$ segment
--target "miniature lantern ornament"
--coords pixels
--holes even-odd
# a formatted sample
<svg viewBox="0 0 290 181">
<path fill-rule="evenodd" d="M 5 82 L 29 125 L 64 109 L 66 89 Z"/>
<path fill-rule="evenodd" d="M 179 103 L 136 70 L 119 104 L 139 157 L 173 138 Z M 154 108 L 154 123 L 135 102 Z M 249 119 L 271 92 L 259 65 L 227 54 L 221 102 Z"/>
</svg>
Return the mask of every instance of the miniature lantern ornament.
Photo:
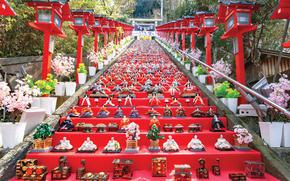
<svg viewBox="0 0 290 181">
<path fill-rule="evenodd" d="M 253 11 L 258 9 L 258 5 L 253 2 L 230 2 L 226 3 L 220 2 L 219 12 L 216 21 L 219 23 L 224 23 L 226 32 L 224 34 L 221 38 L 224 39 L 233 38 L 233 53 L 235 54 L 236 74 L 236 80 L 240 83 L 245 85 L 246 83 L 245 75 L 244 54 L 243 36 L 245 33 L 255 31 L 257 28 L 257 26 L 252 24 L 252 15 Z M 241 97 L 239 103 L 246 103 L 245 98 Z"/>
<path fill-rule="evenodd" d="M 218 28 L 215 24 L 214 15 L 215 15 L 214 13 L 206 12 L 196 12 L 195 19 L 196 24 L 199 26 L 200 30 L 198 36 L 205 36 L 206 57 L 206 61 L 207 65 L 211 66 L 212 62 L 212 33 L 214 33 Z"/>
<path fill-rule="evenodd" d="M 273 13 L 271 17 L 271 19 L 286 19 L 290 20 L 290 5 L 288 0 L 280 0 L 279 3 L 279 4 L 277 8 Z M 285 48 L 290 48 L 290 41 L 286 42 L 281 45 Z"/>
<path fill-rule="evenodd" d="M 94 24 L 89 28 L 93 31 L 94 35 L 94 51 L 97 52 L 98 52 L 99 33 L 103 32 L 102 31 L 102 26 L 104 22 L 105 19 L 106 18 L 101 15 L 95 15 L 94 17 L 95 19 Z"/>
<path fill-rule="evenodd" d="M 43 52 L 42 75 L 42 79 L 46 79 L 47 75 L 51 70 L 51 61 L 52 55 L 54 48 L 54 35 L 62 38 L 66 37 L 62 30 L 62 25 L 63 21 L 69 21 L 71 18 L 70 10 L 68 0 L 53 0 L 55 1 L 47 0 L 40 1 L 38 0 L 34 0 L 29 2 L 28 1 L 28 6 L 35 8 L 35 16 L 36 18 L 34 22 L 30 22 L 29 25 L 35 29 L 39 30 L 44 32 L 44 43 Z"/>
<path fill-rule="evenodd" d="M 8 2 L 9 1 L 4 0 L 0 0 L 0 16 L 14 16 L 16 15 L 15 11 L 11 8 Z"/>
<path fill-rule="evenodd" d="M 73 20 L 73 25 L 70 25 L 70 28 L 74 30 L 77 34 L 78 35 L 77 48 L 77 61 L 76 68 L 79 68 L 79 64 L 82 63 L 82 55 L 84 43 L 84 36 L 82 35 L 89 35 L 89 25 L 91 25 L 95 23 L 94 15 L 93 14 L 93 10 L 83 10 L 79 9 L 77 10 L 73 10 L 71 11 Z M 78 76 L 75 77 L 78 78 Z"/>
</svg>

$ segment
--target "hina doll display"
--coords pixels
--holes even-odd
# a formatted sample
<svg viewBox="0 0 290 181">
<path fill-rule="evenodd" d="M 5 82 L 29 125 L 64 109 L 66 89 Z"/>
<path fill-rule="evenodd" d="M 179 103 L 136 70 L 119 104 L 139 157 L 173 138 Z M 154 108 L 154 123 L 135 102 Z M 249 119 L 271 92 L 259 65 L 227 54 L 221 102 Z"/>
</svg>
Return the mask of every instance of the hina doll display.
<svg viewBox="0 0 290 181">
<path fill-rule="evenodd" d="M 120 143 L 118 141 L 114 140 L 114 137 L 112 137 L 104 148 L 103 153 L 120 153 L 121 151 Z"/>
<path fill-rule="evenodd" d="M 149 100 L 149 105 L 152 106 L 158 106 L 160 103 L 160 101 L 156 93 L 154 92 Z"/>
<path fill-rule="evenodd" d="M 99 98 L 107 98 L 108 96 L 105 92 L 105 90 L 103 89 L 101 84 L 95 84 L 91 87 L 92 95 L 91 93 L 90 97 Z"/>
<path fill-rule="evenodd" d="M 123 118 L 124 116 L 123 110 L 122 110 L 120 106 L 118 106 L 118 108 L 115 113 L 114 116 L 116 118 Z"/>
<path fill-rule="evenodd" d="M 221 120 L 220 121 L 216 115 L 214 115 L 214 117 L 211 123 L 211 131 L 216 132 L 224 132 L 225 130 L 225 126 Z"/>
<path fill-rule="evenodd" d="M 180 95 L 184 98 L 194 98 L 196 95 L 195 88 L 196 87 L 192 85 L 191 82 L 188 81 L 185 85 L 185 89 L 184 87 L 182 94 Z"/>
<path fill-rule="evenodd" d="M 81 118 L 92 118 L 93 116 L 93 112 L 91 108 L 89 107 L 84 107 L 81 112 L 80 117 Z"/>
<path fill-rule="evenodd" d="M 157 112 L 153 107 L 145 113 L 147 114 L 147 115 L 151 117 L 157 116 L 155 117 L 157 117 L 161 115 L 159 112 Z"/>
<path fill-rule="evenodd" d="M 125 98 L 124 106 L 128 106 L 132 106 L 132 99 L 130 95 L 126 95 L 128 96 Z M 129 104 L 130 105 L 128 105 L 128 104 Z"/>
<path fill-rule="evenodd" d="M 66 132 L 73 131 L 74 127 L 74 126 L 71 120 L 70 116 L 67 116 L 65 120 L 64 121 L 60 123 L 59 130 L 60 131 Z"/>
<path fill-rule="evenodd" d="M 166 142 L 164 142 L 163 147 L 163 151 L 166 152 L 178 152 L 180 150 L 178 145 L 172 137 L 173 136 L 169 136 Z"/>
<path fill-rule="evenodd" d="M 197 107 L 191 114 L 192 117 L 205 117 L 206 115 L 206 113 L 205 113 L 198 108 L 200 107 Z"/>
<path fill-rule="evenodd" d="M 132 118 L 140 118 L 139 112 L 138 111 L 134 105 L 133 109 L 132 109 L 129 117 Z"/>
<path fill-rule="evenodd" d="M 184 108 L 180 105 L 176 110 L 176 117 L 186 117 L 186 114 Z"/>
<path fill-rule="evenodd" d="M 215 147 L 217 150 L 224 151 L 230 151 L 234 150 L 232 146 L 223 136 L 224 135 L 220 135 L 219 139 L 218 137 L 216 144 L 215 142 Z"/>
<path fill-rule="evenodd" d="M 126 98 L 127 96 L 134 97 L 135 97 L 135 95 L 131 89 L 126 85 L 126 86 L 122 88 L 122 90 L 118 96 L 120 98 Z"/>
<path fill-rule="evenodd" d="M 118 132 L 125 133 L 126 131 L 127 126 L 130 124 L 130 120 L 125 116 L 123 116 L 123 118 L 120 123 L 119 126 L 119 128 Z"/>
<path fill-rule="evenodd" d="M 201 96 L 198 94 L 197 94 L 193 100 L 193 105 L 205 105 L 203 100 Z"/>
<path fill-rule="evenodd" d="M 196 152 L 205 151 L 204 146 L 200 140 L 198 139 L 197 135 L 194 135 L 194 136 L 189 143 L 188 142 L 187 148 L 189 151 Z"/>
<path fill-rule="evenodd" d="M 96 151 L 97 150 L 97 146 L 91 141 L 89 137 L 88 137 L 78 149 L 77 151 L 79 152 L 86 153 L 92 153 Z"/>
<path fill-rule="evenodd" d="M 105 106 L 102 106 L 102 107 L 98 113 L 97 114 L 97 118 L 105 118 L 109 117 L 110 112 L 107 110 Z"/>
<path fill-rule="evenodd" d="M 161 125 L 159 121 L 156 117 L 157 116 L 153 116 L 153 117 L 150 121 L 149 128 L 153 127 L 151 126 L 155 124 L 158 128 L 159 130 L 161 127 Z"/>
<path fill-rule="evenodd" d="M 167 103 L 164 109 L 164 113 L 163 116 L 166 117 L 172 117 L 172 111 L 168 105 Z"/>
<path fill-rule="evenodd" d="M 70 117 L 79 117 L 80 115 L 80 114 L 75 107 L 73 107 L 68 115 Z"/>
<path fill-rule="evenodd" d="M 171 96 L 175 96 L 176 93 L 180 92 L 180 88 L 179 90 L 178 85 L 175 85 L 173 82 L 172 84 L 168 90 L 168 92 L 169 92 Z"/>
<path fill-rule="evenodd" d="M 127 137 L 126 143 L 126 147 L 125 152 L 130 153 L 135 153 L 139 151 L 138 142 L 138 141 L 140 138 L 140 134 L 139 125 L 133 122 L 128 125 L 127 124 L 126 131 L 126 139 Z"/>
<path fill-rule="evenodd" d="M 176 99 L 178 98 L 174 97 L 171 99 L 173 99 L 171 103 L 169 104 L 172 106 L 178 106 L 182 104 Z"/>
<path fill-rule="evenodd" d="M 116 85 L 112 90 L 113 91 L 116 93 L 120 93 L 122 91 L 122 87 L 120 85 Z"/>
<path fill-rule="evenodd" d="M 103 106 L 110 107 L 115 107 L 115 104 L 113 104 L 111 95 L 106 101 Z"/>
<path fill-rule="evenodd" d="M 209 110 L 207 112 L 207 116 L 210 117 L 214 117 L 214 115 L 216 115 L 215 111 L 211 108 L 209 108 Z"/>
<path fill-rule="evenodd" d="M 61 139 L 59 143 L 59 144 L 54 147 L 52 151 L 55 152 L 67 152 L 73 149 L 73 146 L 71 145 L 69 139 L 68 141 L 66 137 L 63 137 L 62 141 Z"/>
</svg>

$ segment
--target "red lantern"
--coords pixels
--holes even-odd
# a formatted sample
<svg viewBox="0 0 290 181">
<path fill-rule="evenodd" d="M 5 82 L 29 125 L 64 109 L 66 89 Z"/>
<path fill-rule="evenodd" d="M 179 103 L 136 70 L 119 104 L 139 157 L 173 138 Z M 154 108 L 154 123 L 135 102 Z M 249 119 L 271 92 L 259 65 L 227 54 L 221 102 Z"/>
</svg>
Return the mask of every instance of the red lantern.
<svg viewBox="0 0 290 181">
<path fill-rule="evenodd" d="M 271 17 L 271 19 L 288 19 L 289 21 L 290 17 L 290 5 L 289 1 L 285 0 L 280 0 L 279 3 L 278 7 L 277 8 L 274 12 Z M 281 45 L 285 48 L 290 48 L 290 41 L 286 42 Z"/>
<path fill-rule="evenodd" d="M 62 25 L 63 21 L 70 21 L 71 17 L 69 5 L 67 0 L 56 0 L 52 2 L 49 0 L 40 1 L 34 0 L 29 2 L 28 1 L 28 6 L 35 8 L 35 21 L 29 23 L 30 26 L 36 29 L 44 32 L 44 43 L 43 52 L 42 75 L 42 79 L 46 79 L 47 74 L 51 72 L 51 61 L 52 55 L 54 48 L 54 37 L 52 36 L 57 36 L 62 38 L 66 37 L 62 30 Z"/>
<path fill-rule="evenodd" d="M 243 34 L 256 30 L 257 26 L 252 24 L 252 15 L 253 11 L 258 9 L 258 5 L 254 3 L 248 2 L 245 3 L 241 2 L 231 2 L 229 3 L 220 3 L 219 12 L 216 21 L 225 25 L 226 31 L 222 37 L 224 39 L 233 38 L 233 53 L 235 54 L 236 66 L 236 80 L 240 83 L 245 85 L 246 83 L 245 76 L 244 53 L 243 38 Z M 245 98 L 241 98 L 239 103 L 246 103 Z"/>
<path fill-rule="evenodd" d="M 195 21 L 198 26 L 199 26 L 200 30 L 198 36 L 205 36 L 206 57 L 206 63 L 211 66 L 212 62 L 212 33 L 214 33 L 218 28 L 215 24 L 215 15 L 214 13 L 206 12 L 196 12 L 195 17 Z"/>
<path fill-rule="evenodd" d="M 82 55 L 84 43 L 84 35 L 88 35 L 90 34 L 89 30 L 89 26 L 95 23 L 95 19 L 93 14 L 93 10 L 85 10 L 79 9 L 77 10 L 73 10 L 71 11 L 72 15 L 73 23 L 70 27 L 72 29 L 76 32 L 78 36 L 77 47 L 77 59 L 76 68 L 78 68 L 80 63 L 82 63 Z M 79 76 L 76 76 L 76 80 L 77 78 Z"/>
<path fill-rule="evenodd" d="M 183 17 L 183 29 L 185 29 L 186 33 L 189 33 L 187 34 L 191 35 L 191 49 L 194 50 L 195 48 L 195 36 L 196 34 L 199 30 L 198 26 L 196 26 L 197 24 L 195 21 L 195 20 L 194 16 L 187 16 Z"/>
<path fill-rule="evenodd" d="M 102 31 L 102 26 L 104 25 L 105 21 L 106 18 L 104 16 L 100 15 L 95 15 L 94 17 L 95 19 L 94 24 L 89 28 L 93 31 L 94 35 L 94 51 L 97 52 L 98 52 L 98 47 L 99 37 L 99 33 L 103 32 Z"/>
</svg>

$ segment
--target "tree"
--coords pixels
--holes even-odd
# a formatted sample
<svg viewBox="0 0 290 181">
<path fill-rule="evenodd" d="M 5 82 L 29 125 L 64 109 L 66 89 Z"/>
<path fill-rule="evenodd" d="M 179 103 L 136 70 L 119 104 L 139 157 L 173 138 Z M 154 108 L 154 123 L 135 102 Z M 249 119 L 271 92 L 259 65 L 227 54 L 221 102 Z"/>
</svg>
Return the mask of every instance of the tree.
<svg viewBox="0 0 290 181">
<path fill-rule="evenodd" d="M 160 131 L 156 125 L 157 124 L 153 124 L 151 127 L 151 129 L 149 130 L 147 135 L 146 135 L 148 139 L 155 141 L 160 139 L 164 139 L 164 135 L 159 135 Z"/>
</svg>

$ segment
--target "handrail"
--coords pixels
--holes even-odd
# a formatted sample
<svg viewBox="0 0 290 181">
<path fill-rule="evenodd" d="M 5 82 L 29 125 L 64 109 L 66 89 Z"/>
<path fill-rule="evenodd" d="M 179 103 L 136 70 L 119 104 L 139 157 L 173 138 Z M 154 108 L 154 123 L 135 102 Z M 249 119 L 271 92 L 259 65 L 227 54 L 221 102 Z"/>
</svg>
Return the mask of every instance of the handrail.
<svg viewBox="0 0 290 181">
<path fill-rule="evenodd" d="M 229 77 L 221 72 L 208 65 L 200 60 L 199 60 L 194 57 L 193 57 L 184 51 L 180 50 L 179 48 L 173 47 L 172 48 L 176 50 L 182 54 L 192 59 L 205 67 L 210 69 L 211 70 L 215 72 L 233 84 L 238 87 L 239 87 L 248 93 L 249 93 L 254 96 L 262 100 L 263 102 L 268 104 L 277 109 L 281 112 L 283 112 L 290 120 L 290 111 L 284 108 L 279 105 L 278 105 L 265 97 L 242 84 Z"/>
</svg>

